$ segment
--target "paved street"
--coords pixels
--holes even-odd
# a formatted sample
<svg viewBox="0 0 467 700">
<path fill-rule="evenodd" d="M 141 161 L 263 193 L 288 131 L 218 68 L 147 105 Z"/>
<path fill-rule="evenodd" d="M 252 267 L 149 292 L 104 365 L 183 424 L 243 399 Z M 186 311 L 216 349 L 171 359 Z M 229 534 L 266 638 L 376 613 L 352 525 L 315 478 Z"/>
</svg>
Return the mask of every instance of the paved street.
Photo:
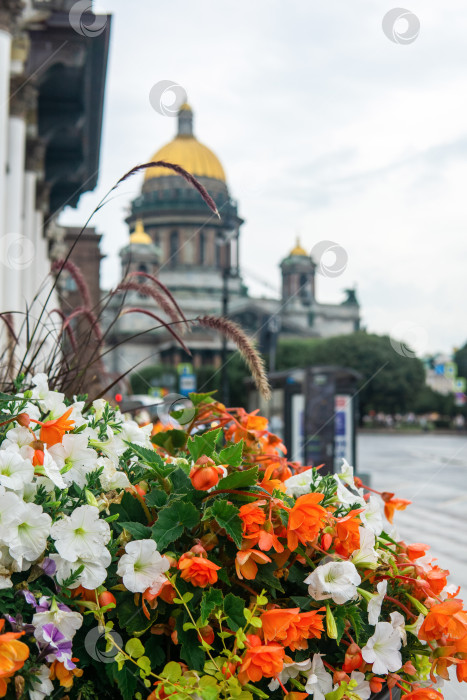
<svg viewBox="0 0 467 700">
<path fill-rule="evenodd" d="M 463 587 L 461 596 L 467 604 L 467 437 L 458 435 L 437 435 L 361 434 L 357 441 L 358 472 L 371 474 L 371 486 L 377 489 L 395 492 L 396 496 L 412 500 L 412 505 L 402 512 L 396 512 L 394 521 L 402 538 L 408 542 L 425 542 L 431 546 L 431 554 L 439 559 L 438 565 L 451 571 L 450 581 Z M 467 683 L 460 684 L 456 681 L 446 685 L 443 690 L 445 700 L 467 700 Z"/>
</svg>

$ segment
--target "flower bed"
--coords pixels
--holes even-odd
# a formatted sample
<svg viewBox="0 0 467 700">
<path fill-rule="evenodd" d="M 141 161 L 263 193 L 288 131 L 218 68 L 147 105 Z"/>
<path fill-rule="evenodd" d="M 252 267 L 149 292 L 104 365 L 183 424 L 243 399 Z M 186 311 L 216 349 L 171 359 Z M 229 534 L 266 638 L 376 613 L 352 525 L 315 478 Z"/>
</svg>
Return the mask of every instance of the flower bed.
<svg viewBox="0 0 467 700">
<path fill-rule="evenodd" d="M 440 700 L 439 677 L 448 678 L 448 667 L 455 664 L 459 680 L 467 679 L 467 617 L 457 591 L 447 584 L 447 572 L 428 560 L 426 545 L 396 541 L 391 524 L 395 510 L 406 508 L 409 502 L 365 489 L 346 463 L 341 474 L 321 476 L 318 470 L 288 463 L 280 439 L 268 432 L 266 419 L 239 409 L 228 409 L 208 395 L 192 395 L 193 409 L 184 427 L 139 426 L 102 401 L 69 403 L 60 393 L 49 391 L 45 375 L 36 376 L 32 390 L 12 396 L 1 395 L 0 472 L 0 697 L 41 699 L 45 697 L 198 700 L 272 698 L 328 700 L 366 700 L 381 692 L 394 699 L 401 693 L 405 700 Z"/>
</svg>

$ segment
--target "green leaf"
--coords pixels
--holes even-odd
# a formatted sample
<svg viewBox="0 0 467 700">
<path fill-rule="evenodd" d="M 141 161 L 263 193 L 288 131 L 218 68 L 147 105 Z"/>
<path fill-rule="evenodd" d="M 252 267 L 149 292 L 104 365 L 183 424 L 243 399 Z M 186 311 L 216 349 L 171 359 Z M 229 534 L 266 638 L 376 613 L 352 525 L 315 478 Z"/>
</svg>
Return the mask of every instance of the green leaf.
<svg viewBox="0 0 467 700">
<path fill-rule="evenodd" d="M 129 666 L 125 665 L 121 670 L 117 670 L 117 664 L 111 664 L 116 667 L 113 670 L 115 682 L 116 681 L 120 692 L 124 700 L 133 700 L 137 685 L 137 678 L 133 670 L 130 670 Z"/>
<path fill-rule="evenodd" d="M 142 669 L 144 673 L 143 676 L 149 675 L 151 672 L 151 664 L 150 659 L 146 656 L 141 656 L 137 661 L 137 665 Z"/>
<path fill-rule="evenodd" d="M 141 461 L 150 466 L 163 466 L 164 462 L 160 456 L 155 450 L 146 448 L 142 446 L 130 442 L 124 441 L 132 450 L 132 451 L 138 455 Z"/>
<path fill-rule="evenodd" d="M 258 476 L 258 466 L 245 471 L 240 471 L 229 474 L 219 482 L 217 488 L 220 489 L 233 489 L 242 488 L 255 485 L 257 484 Z"/>
<path fill-rule="evenodd" d="M 155 635 L 151 635 L 149 639 L 145 643 L 145 647 L 146 655 L 150 658 L 151 666 L 153 670 L 163 664 L 166 658 L 165 652 L 161 645 L 160 637 Z"/>
<path fill-rule="evenodd" d="M 185 529 L 192 529 L 198 524 L 200 516 L 197 508 L 191 503 L 186 503 L 182 501 L 175 501 L 171 504 L 163 508 L 159 513 L 158 519 L 152 528 L 152 537 L 157 543 L 159 551 L 163 551 L 170 543 L 178 539 L 183 533 Z"/>
<path fill-rule="evenodd" d="M 238 548 L 241 548 L 242 544 L 242 522 L 238 515 L 240 509 L 225 500 L 216 500 L 209 510 L 212 517 L 216 520 L 220 527 L 225 529 L 226 533 L 232 538 Z"/>
<path fill-rule="evenodd" d="M 232 443 L 220 451 L 219 455 L 220 463 L 235 467 L 239 467 L 242 462 L 242 455 L 244 443 L 241 439 L 238 443 Z"/>
<path fill-rule="evenodd" d="M 284 590 L 278 578 L 274 576 L 274 572 L 277 568 L 276 563 L 269 563 L 258 567 L 258 571 L 256 576 L 256 580 L 262 583 L 266 584 L 267 588 L 279 591 L 284 593 Z"/>
<path fill-rule="evenodd" d="M 153 624 L 155 620 L 149 621 L 144 615 L 141 607 L 135 609 L 134 598 L 131 593 L 131 597 L 124 597 L 118 596 L 116 610 L 120 627 L 126 631 L 129 635 L 140 633 L 145 630 Z"/>
<path fill-rule="evenodd" d="M 186 443 L 187 435 L 183 430 L 173 430 L 162 432 L 156 434 L 151 437 L 151 442 L 165 449 L 170 455 L 175 455 L 179 449 L 184 447 Z"/>
<path fill-rule="evenodd" d="M 224 600 L 224 611 L 227 617 L 227 624 L 234 632 L 245 625 L 245 618 L 244 614 L 245 604 L 242 598 L 240 598 L 231 593 L 228 593 Z"/>
<path fill-rule="evenodd" d="M 166 504 L 168 496 L 164 491 L 158 488 L 155 488 L 145 495 L 145 500 L 148 506 L 151 507 L 161 508 Z"/>
<path fill-rule="evenodd" d="M 218 589 L 214 588 L 209 588 L 208 590 L 203 592 L 200 608 L 200 615 L 203 625 L 205 625 L 210 615 L 215 608 L 222 606 L 223 598 L 222 592 Z"/>
<path fill-rule="evenodd" d="M 188 665 L 189 669 L 199 670 L 203 669 L 206 658 L 205 653 L 200 646 L 200 642 L 196 630 L 190 629 L 185 631 L 183 628 L 185 624 L 190 620 L 186 612 L 185 615 L 177 617 L 176 628 L 179 641 L 181 645 L 180 652 L 180 656 Z"/>
<path fill-rule="evenodd" d="M 125 648 L 126 653 L 129 654 L 132 658 L 137 659 L 142 656 L 145 652 L 144 646 L 140 640 L 136 638 L 132 638 L 126 643 Z"/>
<path fill-rule="evenodd" d="M 210 392 L 200 393 L 192 392 L 188 394 L 188 398 L 190 399 L 194 406 L 198 406 L 202 403 L 210 403 L 213 401 L 212 397 L 217 391 L 212 391 Z"/>
<path fill-rule="evenodd" d="M 189 493 L 193 495 L 193 487 L 190 480 L 188 476 L 182 468 L 178 467 L 170 476 L 170 481 L 172 482 L 174 494 L 180 494 L 185 495 Z M 206 493 L 202 493 L 203 498 Z"/>
<path fill-rule="evenodd" d="M 118 521 L 116 524 L 116 527 L 122 530 L 124 529 L 132 535 L 136 540 L 143 539 L 149 539 L 151 536 L 151 528 L 148 527 L 137 522 L 122 522 Z"/>
<path fill-rule="evenodd" d="M 190 453 L 195 462 L 200 456 L 205 455 L 209 457 L 213 454 L 217 442 L 223 430 L 219 427 L 218 429 L 210 430 L 204 433 L 189 438 L 187 446 Z"/>
<path fill-rule="evenodd" d="M 172 661 L 165 665 L 161 675 L 165 678 L 175 684 L 182 676 L 182 671 L 179 663 Z"/>
<path fill-rule="evenodd" d="M 121 504 L 112 503 L 109 508 L 111 516 L 118 513 L 120 516 L 120 520 L 126 521 L 137 522 L 146 525 L 147 523 L 147 519 L 142 506 L 138 499 L 127 492 L 125 492 L 120 503 Z"/>
</svg>

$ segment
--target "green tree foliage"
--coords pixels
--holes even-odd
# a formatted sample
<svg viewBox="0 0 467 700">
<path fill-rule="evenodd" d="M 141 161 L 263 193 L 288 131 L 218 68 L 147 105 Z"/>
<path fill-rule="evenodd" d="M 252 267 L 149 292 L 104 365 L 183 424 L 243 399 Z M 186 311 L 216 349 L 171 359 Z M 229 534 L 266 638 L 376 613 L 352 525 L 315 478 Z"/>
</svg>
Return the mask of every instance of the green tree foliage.
<svg viewBox="0 0 467 700">
<path fill-rule="evenodd" d="M 400 356 L 392 347 L 388 336 L 380 336 L 359 331 L 353 334 L 324 339 L 302 340 L 279 340 L 277 357 L 277 367 L 282 370 L 297 367 L 305 367 L 311 365 L 337 365 L 353 369 L 363 376 L 358 384 L 360 409 L 362 416 L 372 410 L 394 413 L 414 410 L 416 398 L 425 385 L 425 374 L 422 362 L 417 358 Z"/>
<path fill-rule="evenodd" d="M 457 365 L 458 371 L 457 370 L 458 376 L 467 378 L 467 343 L 465 343 L 464 346 L 456 351 L 454 357 L 454 361 Z"/>
</svg>

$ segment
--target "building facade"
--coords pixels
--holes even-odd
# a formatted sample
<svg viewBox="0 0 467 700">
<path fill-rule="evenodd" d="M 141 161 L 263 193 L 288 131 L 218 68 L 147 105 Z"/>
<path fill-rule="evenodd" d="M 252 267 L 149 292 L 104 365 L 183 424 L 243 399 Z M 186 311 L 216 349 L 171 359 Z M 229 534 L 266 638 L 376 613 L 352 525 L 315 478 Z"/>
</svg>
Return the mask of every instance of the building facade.
<svg viewBox="0 0 467 700">
<path fill-rule="evenodd" d="M 268 338 L 274 340 L 279 334 L 294 337 L 318 337 L 351 333 L 359 328 L 360 311 L 354 290 L 348 290 L 347 299 L 341 304 L 321 304 L 316 298 L 316 264 L 298 242 L 280 264 L 282 276 L 282 298 L 258 298 L 250 296 L 242 278 L 240 262 L 240 247 L 242 219 L 228 187 L 225 172 L 217 156 L 194 136 L 192 109 L 185 103 L 178 113 L 178 130 L 175 138 L 155 153 L 150 162 L 161 160 L 181 165 L 204 185 L 216 203 L 220 216 L 211 215 L 200 195 L 180 176 L 162 167 L 153 167 L 146 170 L 140 195 L 133 201 L 127 221 L 130 231 L 129 244 L 121 251 L 122 277 L 134 270 L 155 274 L 171 291 L 189 320 L 207 314 L 220 315 L 225 312 L 256 338 L 263 350 L 268 351 Z M 176 364 L 187 359 L 171 336 L 162 329 L 154 329 L 154 322 L 142 313 L 123 316 L 114 326 L 109 340 L 118 347 L 118 352 L 111 353 L 110 370 L 120 372 L 126 368 L 162 362 Z M 221 362 L 222 339 L 195 326 L 185 339 L 193 355 L 191 360 L 195 367 L 205 364 L 219 366 Z M 131 290 L 124 298 L 118 296 L 109 308 L 108 323 L 115 315 L 118 304 L 155 310 L 154 300 Z M 121 341 L 135 333 L 140 335 L 121 346 Z"/>
<path fill-rule="evenodd" d="M 82 193 L 93 189 L 97 182 L 104 90 L 110 30 L 110 16 L 93 14 L 90 1 L 86 10 L 77 13 L 77 3 L 70 0 L 0 0 L 0 314 L 7 314 L 15 331 L 21 328 L 21 314 L 35 300 L 40 304 L 47 298 L 51 282 L 45 285 L 54 253 L 63 253 L 63 231 L 56 224 L 57 215 L 66 205 L 76 206 Z M 51 304 L 57 306 L 56 298 L 52 295 Z"/>
</svg>

